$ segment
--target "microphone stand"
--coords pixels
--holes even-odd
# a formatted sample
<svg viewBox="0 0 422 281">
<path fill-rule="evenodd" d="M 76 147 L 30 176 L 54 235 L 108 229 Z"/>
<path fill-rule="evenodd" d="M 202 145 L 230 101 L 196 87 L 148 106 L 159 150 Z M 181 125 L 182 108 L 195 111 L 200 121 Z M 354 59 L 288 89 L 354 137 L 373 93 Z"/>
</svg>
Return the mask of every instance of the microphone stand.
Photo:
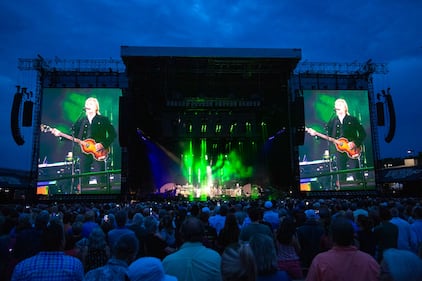
<svg viewBox="0 0 422 281">
<path fill-rule="evenodd" d="M 331 154 L 331 150 L 330 148 L 331 144 L 327 139 L 327 143 L 329 154 L 329 162 L 330 182 L 330 191 L 334 186 L 335 190 L 339 190 L 340 188 L 339 174 L 337 173 L 335 174 L 336 180 L 334 180 L 334 175 L 333 173 L 336 168 L 337 172 L 338 172 L 337 159 L 335 152 L 333 156 Z M 328 130 L 328 125 L 330 122 L 334 122 L 333 119 L 336 114 L 336 113 L 335 109 L 334 109 L 329 119 L 329 120 L 325 126 L 326 135 L 330 137 L 330 133 Z M 333 157 L 335 157 L 335 168 L 333 166 Z"/>
<path fill-rule="evenodd" d="M 72 147 L 71 151 L 72 151 L 71 173 L 72 177 L 72 191 L 70 192 L 74 193 L 76 191 L 77 194 L 80 194 L 82 191 L 81 181 L 81 177 L 79 176 L 78 175 L 76 187 L 75 189 L 75 174 L 76 176 L 75 169 L 75 163 L 77 159 L 77 157 L 75 157 L 75 138 L 76 140 L 75 133 L 75 124 L 78 122 L 75 122 L 71 127 Z M 77 121 L 81 119 L 82 115 L 85 111 L 85 109 L 82 109 L 77 119 Z M 80 172 L 80 166 L 79 168 L 79 174 Z"/>
<path fill-rule="evenodd" d="M 75 156 L 74 151 L 75 141 L 75 132 L 74 123 L 71 128 L 71 135 L 72 139 L 71 152 L 72 153 L 71 158 L 71 176 L 72 174 L 71 183 L 71 193 L 72 195 L 75 191 Z M 77 189 L 76 187 L 76 191 L 77 193 Z"/>
</svg>

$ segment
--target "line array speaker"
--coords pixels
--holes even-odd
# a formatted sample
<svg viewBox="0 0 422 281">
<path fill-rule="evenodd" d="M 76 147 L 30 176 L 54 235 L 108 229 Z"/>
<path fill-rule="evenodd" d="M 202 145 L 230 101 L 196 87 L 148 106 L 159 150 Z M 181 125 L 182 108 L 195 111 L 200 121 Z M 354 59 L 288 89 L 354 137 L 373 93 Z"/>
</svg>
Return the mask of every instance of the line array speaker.
<svg viewBox="0 0 422 281">
<path fill-rule="evenodd" d="M 33 108 L 34 104 L 33 102 L 28 100 L 24 102 L 23 111 L 22 127 L 30 127 L 32 126 Z"/>
</svg>

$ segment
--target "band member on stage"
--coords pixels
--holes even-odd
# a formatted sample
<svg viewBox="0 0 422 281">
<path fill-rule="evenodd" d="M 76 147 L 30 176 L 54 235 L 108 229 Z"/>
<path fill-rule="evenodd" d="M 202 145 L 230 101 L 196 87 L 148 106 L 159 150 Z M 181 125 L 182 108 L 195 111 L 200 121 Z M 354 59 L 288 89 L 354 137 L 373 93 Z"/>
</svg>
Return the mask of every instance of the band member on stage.
<svg viewBox="0 0 422 281">
<path fill-rule="evenodd" d="M 335 138 L 335 139 L 344 138 L 348 140 L 347 147 L 348 151 L 354 152 L 358 150 L 357 154 L 350 155 L 347 153 L 336 151 L 336 159 L 337 169 L 340 170 L 359 168 L 360 153 L 360 149 L 366 136 L 366 133 L 358 118 L 355 117 L 349 114 L 347 102 L 343 99 L 337 99 L 334 104 L 334 110 L 336 114 L 327 124 L 327 131 L 329 136 Z M 345 181 L 347 177 L 347 173 L 341 173 L 339 176 L 340 182 Z M 354 177 L 354 180 L 361 179 L 361 172 L 357 172 Z"/>
<path fill-rule="evenodd" d="M 338 171 L 359 168 L 360 166 L 360 155 L 363 142 L 366 137 L 366 133 L 359 119 L 349 114 L 348 106 L 346 100 L 342 99 L 337 99 L 334 104 L 334 110 L 335 114 L 328 122 L 326 126 L 328 137 L 327 139 L 333 143 L 335 147 L 335 159 Z M 346 173 L 339 173 L 338 181 L 342 182 L 346 181 L 348 174 Z M 362 180 L 362 172 L 358 172 L 349 175 L 353 175 L 353 180 Z M 308 132 L 312 135 L 322 135 L 309 128 Z M 337 182 L 337 186 L 339 186 L 339 182 Z"/>
<path fill-rule="evenodd" d="M 105 171 L 106 167 L 105 162 L 110 151 L 110 146 L 116 137 L 116 132 L 108 117 L 100 115 L 100 108 L 98 100 L 92 96 L 86 99 L 84 108 L 85 116 L 83 116 L 77 120 L 72 127 L 74 137 L 83 141 L 90 140 L 84 147 L 84 143 L 81 144 L 81 152 L 79 156 L 80 172 L 83 174 L 93 172 Z M 106 176 L 103 175 L 96 178 L 98 185 L 103 186 L 107 185 Z M 90 180 L 90 176 L 82 176 L 82 186 L 87 186 Z M 61 135 L 60 131 L 53 129 L 52 133 L 57 136 Z M 92 149 L 86 150 L 92 145 Z"/>
</svg>

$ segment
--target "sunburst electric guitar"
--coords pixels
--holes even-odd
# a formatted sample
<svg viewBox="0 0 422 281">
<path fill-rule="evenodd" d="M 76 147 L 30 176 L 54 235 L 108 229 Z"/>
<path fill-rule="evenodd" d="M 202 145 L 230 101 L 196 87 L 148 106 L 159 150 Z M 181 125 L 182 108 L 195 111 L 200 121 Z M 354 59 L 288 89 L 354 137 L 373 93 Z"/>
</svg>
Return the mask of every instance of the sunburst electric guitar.
<svg viewBox="0 0 422 281">
<path fill-rule="evenodd" d="M 315 135 L 322 138 L 334 143 L 337 150 L 342 153 L 346 153 L 347 154 L 349 158 L 355 159 L 359 157 L 361 153 L 362 148 L 359 146 L 355 146 L 353 149 L 349 148 L 349 143 L 350 143 L 347 139 L 347 138 L 342 137 L 337 139 L 333 138 L 318 132 L 310 128 L 305 128 L 306 132 L 313 136 Z"/>
<path fill-rule="evenodd" d="M 87 154 L 91 154 L 97 161 L 105 161 L 110 151 L 110 149 L 106 148 L 99 150 L 96 149 L 96 143 L 93 139 L 89 139 L 81 140 L 77 138 L 75 138 L 67 134 L 60 132 L 59 131 L 59 136 L 75 142 L 79 144 L 83 153 Z M 41 124 L 41 131 L 44 132 L 51 132 L 51 134 L 53 130 L 54 129 L 46 125 Z"/>
</svg>

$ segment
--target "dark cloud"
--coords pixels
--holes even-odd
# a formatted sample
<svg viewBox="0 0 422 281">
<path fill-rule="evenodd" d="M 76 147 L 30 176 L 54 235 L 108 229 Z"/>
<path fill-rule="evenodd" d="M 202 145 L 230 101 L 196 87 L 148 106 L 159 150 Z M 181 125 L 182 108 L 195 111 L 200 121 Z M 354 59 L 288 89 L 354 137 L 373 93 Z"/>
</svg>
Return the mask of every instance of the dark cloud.
<svg viewBox="0 0 422 281">
<path fill-rule="evenodd" d="M 421 86 L 419 75 L 422 63 L 422 34 L 421 1 L 376 0 L 372 1 L 359 0 L 317 1 L 309 0 L 291 1 L 269 0 L 264 1 L 246 0 L 170 0 L 166 1 L 134 0 L 117 1 L 111 0 L 45 0 L 41 1 L 18 0 L 0 2 L 0 55 L 0 102 L 2 107 L 1 124 L 9 124 L 9 112 L 16 84 L 23 83 L 31 84 L 30 75 L 17 70 L 17 58 L 33 58 L 39 54 L 47 58 L 73 59 L 108 58 L 119 58 L 121 45 L 158 46 L 262 47 L 283 48 L 301 48 L 304 61 L 338 62 L 365 61 L 369 59 L 389 64 L 390 72 L 387 76 L 390 84 L 375 84 L 376 90 L 392 86 L 399 124 L 396 139 L 389 146 L 381 143 L 382 155 L 401 155 L 405 146 L 416 146 L 414 139 L 415 129 L 410 127 L 414 116 L 420 118 L 418 104 L 419 98 L 416 93 Z M 8 126 L 1 126 L 0 131 L 0 146 L 7 156 L 6 162 L 12 166 L 19 165 L 21 157 L 14 157 L 24 150 L 25 158 L 31 149 L 17 147 L 12 142 Z M 421 144 L 414 150 L 422 150 Z M 409 104 L 408 100 L 416 101 Z"/>
</svg>

